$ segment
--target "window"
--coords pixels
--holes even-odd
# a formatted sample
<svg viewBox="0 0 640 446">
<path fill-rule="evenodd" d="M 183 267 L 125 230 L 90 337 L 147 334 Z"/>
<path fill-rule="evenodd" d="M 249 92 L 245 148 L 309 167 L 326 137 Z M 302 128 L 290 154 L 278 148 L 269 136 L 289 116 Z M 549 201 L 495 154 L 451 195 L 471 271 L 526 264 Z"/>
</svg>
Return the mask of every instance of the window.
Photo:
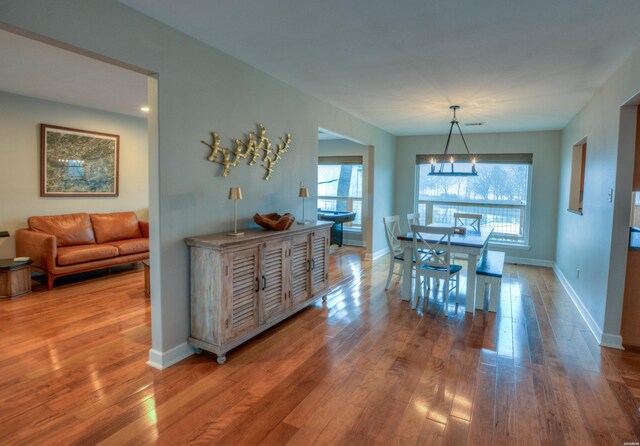
<svg viewBox="0 0 640 446">
<path fill-rule="evenodd" d="M 586 139 L 573 146 L 572 151 L 572 157 L 571 174 L 570 187 L 569 206 L 568 210 L 577 213 L 582 214 L 583 208 L 584 180 L 585 176 L 586 154 L 587 143 L 586 145 Z"/>
<path fill-rule="evenodd" d="M 355 220 L 344 224 L 344 228 L 356 231 L 361 231 L 362 213 L 362 194 L 363 180 L 362 157 L 358 156 L 348 156 L 326 157 L 319 157 L 318 174 L 318 209 L 330 211 L 347 211 L 356 213 Z"/>
<path fill-rule="evenodd" d="M 417 155 L 418 179 L 417 183 L 418 211 L 426 217 L 426 223 L 454 224 L 454 212 L 483 214 L 482 224 L 491 226 L 495 229 L 490 241 L 518 246 L 528 246 L 529 196 L 531 177 L 532 154 L 498 154 L 480 156 L 476 166 L 478 176 L 455 177 L 451 176 L 428 176 L 431 169 L 429 162 L 430 155 Z M 460 166 L 462 171 L 471 166 Z"/>
</svg>

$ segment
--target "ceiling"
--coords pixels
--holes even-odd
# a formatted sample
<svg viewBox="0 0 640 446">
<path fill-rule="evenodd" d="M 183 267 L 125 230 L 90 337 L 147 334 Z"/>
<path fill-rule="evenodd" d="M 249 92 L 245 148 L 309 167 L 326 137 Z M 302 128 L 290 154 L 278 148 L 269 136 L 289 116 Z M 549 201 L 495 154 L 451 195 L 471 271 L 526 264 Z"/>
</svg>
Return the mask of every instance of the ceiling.
<svg viewBox="0 0 640 446">
<path fill-rule="evenodd" d="M 0 66 L 0 91 L 6 92 L 133 116 L 146 117 L 139 108 L 147 103 L 147 77 L 141 74 L 8 32 L 0 30 L 0 52 L 2 59 Z"/>
<path fill-rule="evenodd" d="M 463 124 L 482 122 L 483 126 L 463 127 L 464 132 L 528 131 L 562 129 L 603 83 L 640 44 L 640 0 L 457 0 L 449 3 L 439 0 L 331 0 L 313 1 L 291 0 L 181 0 L 119 0 L 146 14 L 396 135 L 447 133 L 451 104 L 462 105 L 458 117 Z"/>
</svg>

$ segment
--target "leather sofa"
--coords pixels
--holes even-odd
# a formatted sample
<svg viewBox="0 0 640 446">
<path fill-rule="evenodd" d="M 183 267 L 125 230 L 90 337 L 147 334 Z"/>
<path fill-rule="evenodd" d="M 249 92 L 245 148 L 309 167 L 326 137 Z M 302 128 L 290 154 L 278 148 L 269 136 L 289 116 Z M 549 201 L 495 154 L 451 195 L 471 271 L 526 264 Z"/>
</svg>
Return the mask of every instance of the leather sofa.
<svg viewBox="0 0 640 446">
<path fill-rule="evenodd" d="M 52 290 L 54 280 L 59 277 L 148 259 L 149 255 L 148 222 L 138 220 L 135 212 L 118 212 L 120 213 L 97 214 L 80 213 L 49 216 L 33 216 L 28 219 L 28 228 L 20 229 L 16 231 L 16 252 L 19 257 L 30 257 L 33 262 L 31 266 L 46 272 L 48 289 Z"/>
</svg>

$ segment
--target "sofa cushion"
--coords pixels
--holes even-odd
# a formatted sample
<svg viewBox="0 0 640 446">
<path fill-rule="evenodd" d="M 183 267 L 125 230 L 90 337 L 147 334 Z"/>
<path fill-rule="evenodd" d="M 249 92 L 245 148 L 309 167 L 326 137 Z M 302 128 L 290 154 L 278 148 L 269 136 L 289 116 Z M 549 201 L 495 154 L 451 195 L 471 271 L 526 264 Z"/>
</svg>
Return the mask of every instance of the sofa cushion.
<svg viewBox="0 0 640 446">
<path fill-rule="evenodd" d="M 97 214 L 91 214 L 90 218 L 94 230 L 97 243 L 108 243 L 108 242 L 142 237 L 140 227 L 135 212 L 119 212 L 121 213 Z"/>
<path fill-rule="evenodd" d="M 118 256 L 118 250 L 115 246 L 104 244 L 95 244 L 91 245 L 83 245 L 63 247 L 58 249 L 57 259 L 56 261 L 59 266 L 71 265 L 105 259 L 116 257 Z"/>
<path fill-rule="evenodd" d="M 69 214 L 49 216 L 33 216 L 28 218 L 29 228 L 34 231 L 50 234 L 56 236 L 56 242 L 58 247 L 73 246 L 87 244 L 95 244 L 96 242 L 89 214 L 85 213 L 77 213 L 75 214 Z"/>
<path fill-rule="evenodd" d="M 114 246 L 118 249 L 119 255 L 126 255 L 140 253 L 149 251 L 149 238 L 136 238 L 132 239 L 108 242 L 110 243 L 108 244 Z"/>
</svg>

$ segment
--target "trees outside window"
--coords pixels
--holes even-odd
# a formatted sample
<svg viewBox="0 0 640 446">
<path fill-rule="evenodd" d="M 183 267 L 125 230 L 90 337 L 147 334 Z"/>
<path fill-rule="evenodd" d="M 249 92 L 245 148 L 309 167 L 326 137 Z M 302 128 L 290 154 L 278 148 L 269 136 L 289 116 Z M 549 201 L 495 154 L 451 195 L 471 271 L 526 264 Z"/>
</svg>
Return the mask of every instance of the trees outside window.
<svg viewBox="0 0 640 446">
<path fill-rule="evenodd" d="M 344 224 L 345 228 L 350 228 L 357 231 L 361 231 L 362 191 L 363 184 L 362 177 L 363 173 L 362 164 L 322 164 L 318 166 L 318 208 L 322 210 L 356 212 L 356 220 Z"/>
<path fill-rule="evenodd" d="M 494 227 L 492 241 L 516 245 L 526 245 L 528 241 L 528 198 L 531 166 L 529 164 L 484 163 L 476 165 L 478 176 L 429 176 L 430 164 L 418 164 L 418 211 L 426 215 L 427 223 L 454 224 L 453 214 L 457 212 L 483 214 L 482 224 Z M 470 166 L 460 166 L 461 171 Z"/>
</svg>

